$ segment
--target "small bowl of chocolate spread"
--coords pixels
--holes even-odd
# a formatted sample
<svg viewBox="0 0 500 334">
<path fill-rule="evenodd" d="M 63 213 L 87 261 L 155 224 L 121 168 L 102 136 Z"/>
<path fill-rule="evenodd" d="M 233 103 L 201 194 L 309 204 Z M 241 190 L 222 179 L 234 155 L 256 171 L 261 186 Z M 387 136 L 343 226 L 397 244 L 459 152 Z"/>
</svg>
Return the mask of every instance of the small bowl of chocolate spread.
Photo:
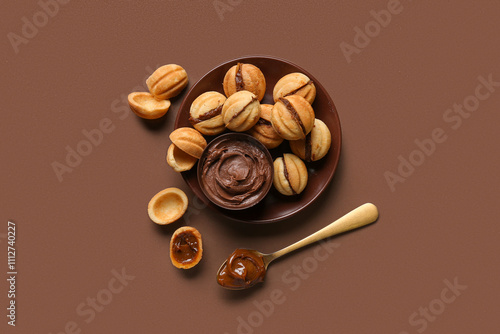
<svg viewBox="0 0 500 334">
<path fill-rule="evenodd" d="M 197 177 L 201 188 L 206 197 L 214 204 L 225 209 L 238 210 L 249 208 L 260 202 L 268 193 L 272 183 L 273 173 L 273 160 L 268 150 L 257 140 L 251 136 L 243 133 L 228 133 L 219 136 L 210 142 L 205 149 L 198 163 Z"/>
</svg>

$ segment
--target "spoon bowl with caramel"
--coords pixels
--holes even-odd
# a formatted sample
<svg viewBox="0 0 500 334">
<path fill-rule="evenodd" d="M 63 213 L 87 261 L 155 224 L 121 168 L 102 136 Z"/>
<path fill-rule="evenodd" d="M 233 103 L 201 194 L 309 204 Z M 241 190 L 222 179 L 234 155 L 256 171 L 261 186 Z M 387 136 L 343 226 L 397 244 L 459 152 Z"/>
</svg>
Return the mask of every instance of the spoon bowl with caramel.
<svg viewBox="0 0 500 334">
<path fill-rule="evenodd" d="M 378 217 L 378 210 L 376 206 L 370 203 L 365 203 L 335 221 L 322 229 L 303 239 L 293 244 L 278 251 L 269 254 L 265 254 L 252 249 L 236 249 L 220 267 L 217 273 L 217 283 L 225 288 L 233 290 L 240 290 L 249 288 L 259 283 L 264 281 L 269 264 L 276 259 L 284 255 L 323 239 L 342 233 L 370 224 L 376 221 Z"/>
</svg>

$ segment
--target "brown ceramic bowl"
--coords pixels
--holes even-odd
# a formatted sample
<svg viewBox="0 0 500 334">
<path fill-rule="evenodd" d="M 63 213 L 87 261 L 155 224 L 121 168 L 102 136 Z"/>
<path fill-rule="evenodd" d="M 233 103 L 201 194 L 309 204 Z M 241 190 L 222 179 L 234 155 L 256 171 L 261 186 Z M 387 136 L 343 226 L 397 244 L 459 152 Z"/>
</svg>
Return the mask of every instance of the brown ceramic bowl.
<svg viewBox="0 0 500 334">
<path fill-rule="evenodd" d="M 217 205 L 222 208 L 230 210 L 241 210 L 250 208 L 259 203 L 268 193 L 273 182 L 273 158 L 265 146 L 252 136 L 244 133 L 230 132 L 218 136 L 210 142 L 204 150 L 201 157 L 198 162 L 197 172 L 198 178 L 198 182 L 204 194 L 212 203 Z M 227 159 L 218 159 L 216 163 L 211 163 L 206 160 L 212 153 L 230 149 L 238 145 L 239 146 L 244 145 L 245 153 L 249 153 L 249 150 L 254 150 L 255 154 L 248 154 L 250 158 L 245 157 L 243 154 L 231 152 Z M 243 181 L 238 183 L 238 188 L 244 188 L 245 191 L 236 191 L 236 194 L 241 195 L 241 200 L 235 200 L 239 197 L 227 193 L 225 188 L 219 186 L 222 182 L 228 185 L 227 191 L 234 191 L 235 187 L 230 186 L 236 175 Z M 267 178 L 257 177 L 247 177 L 257 170 L 255 166 L 259 166 L 263 169 L 267 170 Z M 219 194 L 226 191 L 227 199 L 222 198 Z M 251 192 L 246 192 L 246 190 L 254 188 L 256 190 Z M 218 182 L 214 178 L 217 173 Z M 210 166 L 211 171 L 208 170 L 207 166 Z M 210 178 L 213 182 L 207 182 Z"/>
<path fill-rule="evenodd" d="M 179 109 L 175 123 L 175 128 L 184 127 L 190 127 L 189 118 L 190 107 L 195 98 L 207 91 L 217 91 L 224 94 L 222 83 L 227 70 L 239 62 L 253 64 L 261 69 L 266 79 L 266 93 L 261 103 L 274 104 L 272 94 L 274 86 L 279 79 L 288 73 L 299 72 L 303 73 L 313 80 L 317 90 L 316 98 L 312 105 L 317 119 L 321 119 L 330 129 L 332 136 L 332 143 L 328 154 L 321 160 L 307 164 L 309 175 L 308 183 L 302 194 L 295 196 L 282 196 L 273 186 L 266 197 L 256 205 L 250 208 L 242 210 L 228 210 L 213 204 L 204 194 L 198 182 L 196 167 L 182 173 L 184 180 L 192 190 L 205 204 L 229 218 L 240 221 L 252 223 L 267 223 L 279 221 L 288 218 L 301 211 L 315 201 L 331 181 L 339 161 L 341 146 L 341 130 L 340 121 L 334 103 L 325 89 L 312 74 L 298 66 L 286 60 L 268 56 L 248 56 L 226 62 L 214 68 L 193 85 L 185 97 Z M 284 141 L 281 145 L 276 148 L 269 150 L 273 159 L 286 153 L 291 153 L 288 142 Z M 208 141 L 216 137 L 207 137 Z"/>
</svg>

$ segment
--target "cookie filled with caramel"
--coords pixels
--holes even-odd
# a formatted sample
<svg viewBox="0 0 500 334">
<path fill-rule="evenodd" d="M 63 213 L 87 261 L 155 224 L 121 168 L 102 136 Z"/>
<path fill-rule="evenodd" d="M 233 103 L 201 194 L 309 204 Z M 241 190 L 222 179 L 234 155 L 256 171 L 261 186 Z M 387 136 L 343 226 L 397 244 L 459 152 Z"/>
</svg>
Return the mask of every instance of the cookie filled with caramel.
<svg viewBox="0 0 500 334">
<path fill-rule="evenodd" d="M 306 138 L 294 141 L 290 141 L 290 147 L 293 153 L 298 156 L 302 159 L 308 162 L 315 161 L 322 159 L 328 152 L 330 148 L 331 144 L 331 135 L 330 131 L 325 123 L 319 119 L 315 119 L 313 128 L 310 133 L 306 135 Z"/>
<path fill-rule="evenodd" d="M 222 118 L 226 128 L 233 131 L 240 132 L 246 131 L 250 129 L 258 122 L 261 111 L 261 106 L 255 94 L 245 90 L 244 91 L 240 91 L 230 96 L 226 101 L 222 109 Z"/>
<path fill-rule="evenodd" d="M 308 133 L 312 130 L 314 124 L 315 114 L 313 109 L 307 100 L 301 96 L 297 95 L 293 95 L 285 97 L 279 98 L 272 109 L 271 120 L 272 125 L 276 132 L 283 138 L 287 140 L 295 140 L 304 139 Z"/>
<path fill-rule="evenodd" d="M 292 95 L 298 95 L 304 97 L 311 105 L 316 97 L 316 88 L 313 82 L 305 74 L 301 73 L 290 73 L 281 78 L 276 84 L 273 89 L 273 98 L 275 102 L 280 98 Z"/>
<path fill-rule="evenodd" d="M 190 110 L 190 116 L 189 121 L 194 128 L 204 135 L 217 135 L 221 133 L 225 130 L 225 125 L 221 115 L 223 106 L 227 98 L 222 94 L 214 91 L 210 91 L 202 94 L 195 99 L 191 105 Z"/>
<path fill-rule="evenodd" d="M 307 185 L 308 179 L 308 172 L 304 162 L 294 154 L 286 153 L 282 157 L 278 157 L 274 162 L 274 174 L 273 183 L 276 189 L 282 194 L 288 196 L 297 195 L 301 193 Z"/>
<path fill-rule="evenodd" d="M 185 226 L 176 230 L 172 236 L 170 244 L 170 257 L 173 265 L 178 268 L 185 269 L 191 268 L 198 264 L 201 260 L 203 251 L 201 235 L 198 230 L 193 227 Z"/>
<path fill-rule="evenodd" d="M 266 80 L 261 70 L 256 66 L 252 64 L 238 63 L 228 70 L 223 81 L 223 88 L 227 97 L 229 97 L 235 93 L 244 90 L 249 91 L 256 95 L 257 98 L 260 102 L 264 97 L 266 90 Z"/>
</svg>

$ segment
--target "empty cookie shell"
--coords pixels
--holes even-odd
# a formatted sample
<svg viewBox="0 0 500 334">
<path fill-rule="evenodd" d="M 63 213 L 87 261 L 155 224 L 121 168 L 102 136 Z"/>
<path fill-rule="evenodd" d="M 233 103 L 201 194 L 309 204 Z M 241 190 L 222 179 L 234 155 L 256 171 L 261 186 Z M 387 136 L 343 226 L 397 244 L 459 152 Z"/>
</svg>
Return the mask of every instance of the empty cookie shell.
<svg viewBox="0 0 500 334">
<path fill-rule="evenodd" d="M 199 263 L 202 257 L 203 249 L 201 235 L 198 230 L 193 227 L 185 226 L 176 230 L 171 237 L 170 246 L 170 258 L 173 265 L 178 268 L 183 269 L 188 269 L 193 267 Z"/>
<path fill-rule="evenodd" d="M 245 90 L 234 93 L 228 98 L 225 103 L 222 110 L 222 116 L 226 127 L 231 130 L 239 132 L 247 131 L 255 125 L 260 118 L 261 108 L 259 101 L 253 93 Z"/>
<path fill-rule="evenodd" d="M 279 98 L 272 109 L 271 120 L 273 127 L 282 138 L 289 140 L 294 140 L 305 139 L 306 135 L 311 131 L 314 124 L 315 115 L 312 106 L 301 96 L 295 95 Z"/>
<path fill-rule="evenodd" d="M 182 127 L 175 130 L 171 133 L 169 137 L 173 144 L 175 144 L 179 149 L 192 156 L 199 160 L 203 151 L 207 145 L 207 143 L 205 139 L 200 132 L 192 128 L 186 127 Z"/>
<path fill-rule="evenodd" d="M 197 162 L 197 158 L 190 155 L 178 148 L 175 144 L 171 144 L 168 149 L 166 159 L 168 165 L 172 167 L 176 172 L 183 172 L 191 169 Z"/>
<path fill-rule="evenodd" d="M 296 72 L 288 74 L 281 78 L 276 84 L 273 90 L 273 98 L 275 102 L 279 100 L 279 98 L 288 96 L 293 95 L 298 95 L 304 97 L 311 105 L 316 97 L 316 88 L 313 82 L 304 74 Z"/>
<path fill-rule="evenodd" d="M 188 199 L 185 193 L 180 189 L 172 187 L 163 190 L 157 193 L 150 201 L 148 205 L 148 214 L 151 220 L 157 224 L 164 225 L 172 223 L 181 218 L 187 209 L 188 203 Z"/>
<path fill-rule="evenodd" d="M 278 157 L 274 162 L 274 174 L 273 183 L 275 187 L 281 194 L 289 196 L 300 194 L 304 189 L 308 181 L 308 171 L 303 161 L 298 157 L 293 154 L 286 153 L 283 157 Z"/>
<path fill-rule="evenodd" d="M 166 114 L 171 104 L 170 100 L 158 100 L 151 94 L 147 92 L 133 92 L 128 95 L 128 102 L 131 109 L 136 115 L 142 118 L 147 119 L 156 119 L 161 117 Z"/>
<path fill-rule="evenodd" d="M 272 126 L 271 119 L 271 112 L 274 105 L 265 104 L 261 104 L 261 111 L 260 118 L 256 124 L 247 132 L 261 142 L 266 148 L 270 149 L 274 148 L 278 146 L 283 142 L 283 138 L 276 132 Z"/>
<path fill-rule="evenodd" d="M 225 129 L 225 125 L 221 115 L 223 106 L 227 98 L 222 94 L 214 91 L 210 91 L 202 94 L 195 99 L 191 105 L 190 110 L 190 116 L 189 120 L 195 129 L 205 135 L 216 135 L 222 133 Z"/>
<path fill-rule="evenodd" d="M 256 95 L 257 99 L 261 101 L 265 95 L 266 87 L 266 83 L 265 78 L 261 70 L 256 65 L 239 63 L 229 69 L 224 78 L 223 83 L 223 88 L 226 95 L 228 97 L 239 91 L 246 90 L 251 92 Z"/>
<path fill-rule="evenodd" d="M 293 153 L 300 157 L 302 159 L 308 162 L 320 160 L 322 158 L 327 154 L 330 148 L 331 144 L 331 135 L 330 131 L 325 123 L 319 119 L 315 119 L 313 128 L 309 134 L 303 139 L 295 141 L 290 141 L 290 147 Z"/>
</svg>

